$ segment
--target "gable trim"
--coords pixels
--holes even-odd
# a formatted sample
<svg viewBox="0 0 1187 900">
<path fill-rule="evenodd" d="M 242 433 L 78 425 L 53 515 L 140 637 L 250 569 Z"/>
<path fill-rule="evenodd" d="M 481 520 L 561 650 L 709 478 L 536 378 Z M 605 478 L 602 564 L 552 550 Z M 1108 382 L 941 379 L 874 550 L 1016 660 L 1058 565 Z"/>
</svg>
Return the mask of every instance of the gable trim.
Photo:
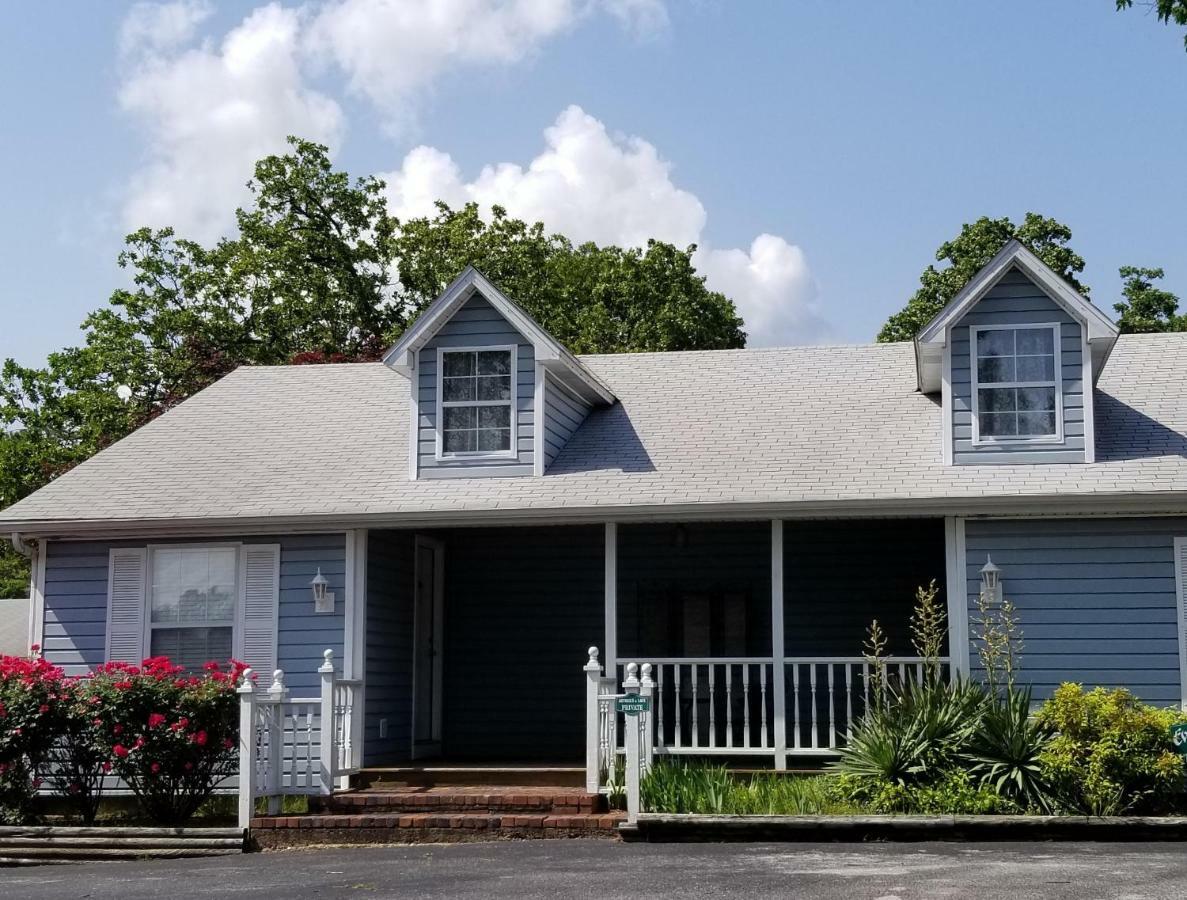
<svg viewBox="0 0 1187 900">
<path fill-rule="evenodd" d="M 546 364 L 552 364 L 569 374 L 595 402 L 610 404 L 617 399 L 608 387 L 557 341 L 524 310 L 490 282 L 472 266 L 468 266 L 421 315 L 382 359 L 384 364 L 407 377 L 412 377 L 416 353 L 428 343 L 462 305 L 476 294 L 481 295 L 516 330 L 533 346 L 536 359 Z"/>
</svg>

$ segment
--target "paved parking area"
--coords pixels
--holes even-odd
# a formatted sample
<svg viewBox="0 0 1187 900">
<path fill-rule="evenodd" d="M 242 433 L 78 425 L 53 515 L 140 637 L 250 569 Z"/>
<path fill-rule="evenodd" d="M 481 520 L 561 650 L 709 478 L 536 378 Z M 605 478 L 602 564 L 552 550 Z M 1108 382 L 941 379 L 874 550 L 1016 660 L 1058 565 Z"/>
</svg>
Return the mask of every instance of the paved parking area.
<svg viewBox="0 0 1187 900">
<path fill-rule="evenodd" d="M 655 897 L 854 898 L 913 900 L 917 898 L 1125 898 L 1187 898 L 1187 847 L 1181 844 L 1099 844 L 1043 843 L 1021 844 L 780 844 L 645 845 L 586 840 L 304 850 L 198 860 L 121 862 L 0 871 L 0 898 L 117 900 L 218 897 L 283 898 L 474 898 L 511 897 L 544 900 L 572 897 L 611 900 Z"/>
</svg>

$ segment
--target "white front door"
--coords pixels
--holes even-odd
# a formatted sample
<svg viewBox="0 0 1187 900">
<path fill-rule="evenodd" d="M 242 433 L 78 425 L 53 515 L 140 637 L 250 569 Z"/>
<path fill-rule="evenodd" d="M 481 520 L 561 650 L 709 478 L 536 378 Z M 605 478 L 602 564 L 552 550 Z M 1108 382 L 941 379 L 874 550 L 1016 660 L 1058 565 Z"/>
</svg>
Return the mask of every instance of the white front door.
<svg viewBox="0 0 1187 900">
<path fill-rule="evenodd" d="M 418 535 L 415 540 L 413 683 L 413 758 L 438 755 L 441 749 L 441 692 L 443 668 L 443 592 L 444 546 L 440 541 Z"/>
</svg>

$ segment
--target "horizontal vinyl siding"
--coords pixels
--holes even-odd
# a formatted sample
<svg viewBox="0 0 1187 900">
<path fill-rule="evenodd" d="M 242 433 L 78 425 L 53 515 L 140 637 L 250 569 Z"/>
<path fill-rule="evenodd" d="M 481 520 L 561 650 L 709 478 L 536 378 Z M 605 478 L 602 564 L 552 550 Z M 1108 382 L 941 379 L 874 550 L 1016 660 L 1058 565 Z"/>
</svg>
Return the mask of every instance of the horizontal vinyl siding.
<svg viewBox="0 0 1187 900">
<path fill-rule="evenodd" d="M 1091 391 L 1091 386 L 1085 386 L 1081 334 L 1081 326 L 1022 273 L 1014 268 L 954 327 L 951 335 L 953 418 L 953 461 L 958 464 L 1053 462 L 1083 462 L 1085 447 L 1085 390 Z M 1059 443 L 1046 443 L 976 446 L 972 443 L 972 348 L 970 343 L 971 327 L 989 325 L 1022 325 L 1060 322 L 1060 341 L 1064 440 Z"/>
<path fill-rule="evenodd" d="M 417 377 L 419 416 L 419 443 L 418 454 L 420 473 L 427 477 L 462 474 L 481 475 L 483 469 L 498 470 L 500 474 L 531 474 L 533 465 L 535 412 L 534 407 L 535 369 L 534 348 L 491 304 L 476 294 L 460 308 L 419 353 Z M 436 460 L 437 432 L 438 348 L 516 345 L 516 457 L 485 460 Z"/>
<path fill-rule="evenodd" d="M 585 679 L 581 670 L 590 644 L 600 644 L 604 630 L 603 528 L 597 526 L 540 528 L 466 529 L 434 534 L 445 543 L 443 731 L 444 754 L 448 758 L 538 760 L 573 763 L 583 759 Z"/>
<path fill-rule="evenodd" d="M 345 536 L 340 533 L 324 535 L 259 536 L 211 539 L 209 543 L 279 543 L 281 547 L 281 575 L 278 630 L 278 663 L 294 696 L 315 696 L 320 691 L 317 673 L 325 648 L 333 649 L 340 666 L 343 649 L 345 578 Z M 151 543 L 203 543 L 193 538 L 182 541 L 52 542 L 47 543 L 43 653 L 46 659 L 73 675 L 84 674 L 105 661 L 108 576 L 108 557 L 110 548 L 145 546 Z M 314 614 L 310 582 L 319 566 L 337 597 L 334 614 Z M 259 673 L 270 682 L 272 673 Z"/>
<path fill-rule="evenodd" d="M 968 521 L 966 525 L 966 574 L 971 624 L 978 617 L 976 602 L 980 584 L 980 570 L 989 554 L 1002 571 L 1003 595 L 1017 607 L 1023 638 L 1021 678 L 1034 686 L 1036 697 L 1047 697 L 1061 682 L 1127 687 L 1144 700 L 1163 704 L 1180 701 L 1177 610 L 1173 564 L 1173 537 L 1187 534 L 1187 519 L 1102 519 L 1092 520 Z M 981 670 L 975 641 L 970 653 L 974 674 Z M 975 638 L 977 625 L 970 624 L 971 637 Z"/>
<path fill-rule="evenodd" d="M 545 406 L 543 418 L 544 433 L 545 468 L 549 467 L 588 414 L 591 406 L 549 378 L 545 382 L 544 402 Z"/>
<path fill-rule="evenodd" d="M 410 756 L 411 726 L 414 563 L 412 533 L 372 531 L 369 536 L 367 586 L 366 700 L 364 762 L 368 766 L 389 765 L 407 760 Z M 387 738 L 380 738 L 379 723 L 381 719 L 387 719 Z"/>
</svg>

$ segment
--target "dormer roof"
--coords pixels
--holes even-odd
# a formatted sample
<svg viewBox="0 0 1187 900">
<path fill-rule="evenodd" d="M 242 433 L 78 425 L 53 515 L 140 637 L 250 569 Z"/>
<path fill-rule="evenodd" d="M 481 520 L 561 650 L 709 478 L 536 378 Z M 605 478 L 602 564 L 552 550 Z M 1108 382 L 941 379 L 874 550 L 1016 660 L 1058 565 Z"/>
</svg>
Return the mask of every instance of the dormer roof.
<svg viewBox="0 0 1187 900">
<path fill-rule="evenodd" d="M 1095 382 L 1098 378 L 1117 340 L 1119 329 L 1109 318 L 1018 240 L 1012 239 L 969 282 L 915 337 L 918 388 L 924 393 L 937 393 L 942 387 L 943 354 L 951 328 L 1012 269 L 1016 268 L 1028 277 L 1057 304 L 1085 327 Z"/>
<path fill-rule="evenodd" d="M 401 338 L 383 357 L 384 364 L 407 377 L 412 377 L 417 351 L 424 347 L 467 301 L 476 294 L 480 295 L 534 346 L 535 358 L 548 373 L 591 404 L 611 405 L 616 399 L 609 387 L 564 347 L 523 309 L 496 287 L 473 266 L 468 266 L 417 319 Z"/>
</svg>

